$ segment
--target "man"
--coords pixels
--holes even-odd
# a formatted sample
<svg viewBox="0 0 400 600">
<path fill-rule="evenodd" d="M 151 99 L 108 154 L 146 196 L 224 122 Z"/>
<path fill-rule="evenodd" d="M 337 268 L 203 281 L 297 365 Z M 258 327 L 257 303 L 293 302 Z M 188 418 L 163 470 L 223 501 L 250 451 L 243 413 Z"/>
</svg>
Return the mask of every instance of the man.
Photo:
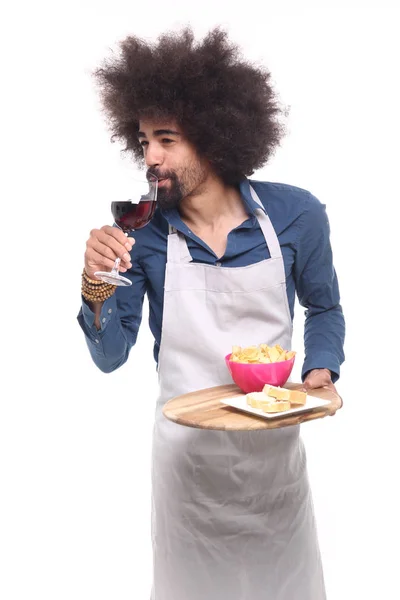
<svg viewBox="0 0 400 600">
<path fill-rule="evenodd" d="M 135 159 L 159 179 L 158 208 L 151 223 L 128 238 L 119 229 L 106 226 L 91 232 L 85 255 L 82 309 L 78 317 L 95 364 L 104 372 L 111 372 L 126 362 L 140 327 L 144 294 L 148 294 L 160 388 L 153 439 L 153 531 L 154 569 L 153 600 L 322 600 L 326 597 L 303 446 L 296 426 L 276 430 L 247 432 L 216 432 L 182 427 L 162 417 L 163 403 L 176 395 L 231 382 L 223 359 L 233 345 L 279 344 L 290 349 L 295 295 L 307 310 L 305 324 L 305 360 L 302 371 L 305 390 L 325 386 L 333 389 L 343 360 L 344 324 L 329 238 L 329 225 L 324 205 L 307 190 L 284 184 L 250 181 L 247 177 L 266 162 L 280 142 L 284 131 L 279 122 L 280 111 L 269 82 L 269 73 L 246 63 L 224 33 L 216 28 L 200 43 L 195 43 L 191 31 L 162 36 L 153 46 L 131 36 L 121 44 L 121 57 L 105 64 L 96 73 L 114 135 L 123 140 Z M 117 256 L 121 258 L 121 271 L 132 280 L 132 286 L 118 289 L 96 282 L 95 271 L 111 269 Z"/>
</svg>

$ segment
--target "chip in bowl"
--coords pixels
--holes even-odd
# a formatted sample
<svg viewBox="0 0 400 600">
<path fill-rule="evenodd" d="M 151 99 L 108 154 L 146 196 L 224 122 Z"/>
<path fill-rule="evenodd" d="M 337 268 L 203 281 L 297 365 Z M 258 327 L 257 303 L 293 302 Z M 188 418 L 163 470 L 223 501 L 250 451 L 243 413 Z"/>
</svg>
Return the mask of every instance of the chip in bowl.
<svg viewBox="0 0 400 600">
<path fill-rule="evenodd" d="M 285 360 L 289 360 L 295 356 L 295 351 L 285 351 L 278 343 L 274 346 L 270 346 L 266 344 L 261 344 L 257 346 L 250 346 L 243 348 L 240 346 L 233 346 L 230 361 L 246 364 L 267 364 L 285 361 Z"/>
</svg>

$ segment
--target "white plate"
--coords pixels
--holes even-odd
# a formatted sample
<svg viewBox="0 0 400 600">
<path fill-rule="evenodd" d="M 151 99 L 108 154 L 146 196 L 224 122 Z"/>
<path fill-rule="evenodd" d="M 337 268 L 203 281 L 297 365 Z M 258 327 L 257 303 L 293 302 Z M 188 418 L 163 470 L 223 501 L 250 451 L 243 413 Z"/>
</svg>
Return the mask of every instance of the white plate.
<svg viewBox="0 0 400 600">
<path fill-rule="evenodd" d="M 331 401 L 308 395 L 307 394 L 306 404 L 288 410 L 275 413 L 267 413 L 262 411 L 261 409 L 253 408 L 247 404 L 246 395 L 228 398 L 220 401 L 221 403 L 255 415 L 264 417 L 268 419 L 271 419 L 297 413 L 305 412 L 311 409 L 324 406 L 331 403 L 329 402 Z"/>
</svg>

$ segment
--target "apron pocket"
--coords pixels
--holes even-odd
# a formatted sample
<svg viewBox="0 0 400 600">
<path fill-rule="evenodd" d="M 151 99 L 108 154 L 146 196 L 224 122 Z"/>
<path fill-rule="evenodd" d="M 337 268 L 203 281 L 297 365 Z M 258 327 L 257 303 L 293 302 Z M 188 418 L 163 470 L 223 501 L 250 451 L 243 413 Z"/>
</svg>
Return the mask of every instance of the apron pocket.
<svg viewBox="0 0 400 600">
<path fill-rule="evenodd" d="M 191 461 L 194 466 L 194 497 L 225 502 L 235 499 L 242 499 L 262 495 L 268 495 L 271 490 L 278 489 L 297 482 L 305 470 L 305 454 L 303 446 L 299 439 L 299 427 L 290 427 L 284 429 L 267 431 L 233 432 L 197 431 L 197 443 L 192 446 L 197 450 Z"/>
</svg>

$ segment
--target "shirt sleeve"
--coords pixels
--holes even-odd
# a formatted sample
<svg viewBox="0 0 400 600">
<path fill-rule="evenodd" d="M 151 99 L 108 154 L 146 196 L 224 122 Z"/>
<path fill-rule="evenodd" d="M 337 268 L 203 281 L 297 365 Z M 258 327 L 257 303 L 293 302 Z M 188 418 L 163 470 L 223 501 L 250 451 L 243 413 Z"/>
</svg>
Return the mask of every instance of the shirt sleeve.
<svg viewBox="0 0 400 600">
<path fill-rule="evenodd" d="M 311 369 L 326 368 L 331 371 L 333 382 L 338 381 L 340 374 L 340 366 L 344 360 L 345 321 L 340 301 L 340 296 L 337 276 L 333 264 L 333 259 L 330 241 L 330 227 L 325 205 L 316 198 L 310 194 L 306 212 L 302 215 L 297 244 L 294 271 L 296 290 L 300 305 L 306 308 L 305 315 L 304 343 L 305 347 L 305 358 L 302 370 L 302 381 Z"/>
<path fill-rule="evenodd" d="M 110 373 L 124 364 L 127 360 L 131 349 L 136 342 L 138 333 L 142 318 L 143 303 L 146 290 L 146 277 L 138 259 L 134 257 L 135 245 L 131 255 L 132 268 L 123 275 L 132 281 L 132 285 L 124 287 L 118 286 L 113 296 L 103 303 L 100 318 L 101 329 L 97 330 L 94 324 L 94 314 L 82 296 L 82 305 L 77 318 L 81 328 L 85 336 L 87 345 L 92 358 L 97 367 L 105 373 Z"/>
</svg>

